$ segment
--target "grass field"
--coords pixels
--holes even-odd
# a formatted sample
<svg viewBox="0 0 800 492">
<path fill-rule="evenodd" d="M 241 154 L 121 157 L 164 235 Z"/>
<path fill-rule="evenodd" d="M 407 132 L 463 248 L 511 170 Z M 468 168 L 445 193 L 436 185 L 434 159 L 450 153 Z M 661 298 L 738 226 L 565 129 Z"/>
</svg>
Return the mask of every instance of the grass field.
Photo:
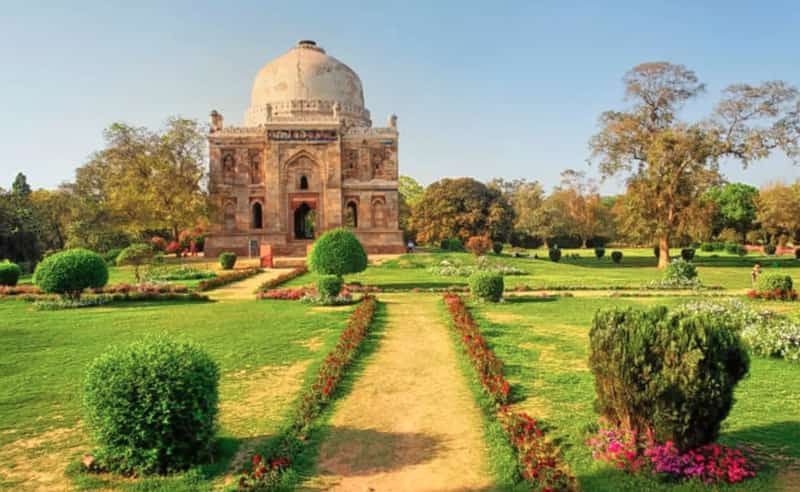
<svg viewBox="0 0 800 492">
<path fill-rule="evenodd" d="M 211 354 L 222 371 L 221 392 L 220 436 L 224 462 L 216 467 L 217 474 L 226 470 L 236 448 L 262 438 L 276 429 L 311 369 L 331 347 L 344 325 L 349 308 L 324 309 L 278 301 L 251 301 L 216 303 L 158 303 L 47 312 L 32 310 L 31 305 L 22 301 L 0 301 L 0 431 L 0 489 L 16 487 L 18 475 L 52 473 L 61 476 L 61 470 L 36 470 L 33 466 L 76 457 L 90 450 L 91 444 L 81 425 L 81 386 L 86 365 L 110 345 L 127 343 L 153 333 L 165 333 L 177 339 L 193 341 Z"/>
<path fill-rule="evenodd" d="M 589 447 L 584 445 L 588 429 L 598 421 L 593 408 L 594 391 L 593 378 L 587 366 L 588 352 L 588 333 L 594 311 L 609 305 L 607 299 L 577 298 L 536 299 L 522 296 L 500 304 L 473 304 L 472 308 L 491 346 L 506 364 L 506 373 L 511 383 L 515 406 L 544 422 L 550 434 L 560 444 L 567 460 L 582 486 L 586 491 L 651 490 L 686 491 L 708 489 L 698 484 L 659 484 L 650 479 L 633 477 L 593 461 Z M 779 476 L 779 471 L 797 470 L 800 465 L 800 368 L 785 361 L 753 357 L 750 374 L 737 388 L 735 405 L 731 414 L 724 423 L 720 442 L 729 445 L 744 444 L 752 446 L 761 454 L 770 456 L 769 462 L 772 466 L 753 480 L 731 489 L 738 490 L 781 490 L 790 475 Z M 652 299 L 614 300 L 615 305 L 641 305 L 655 303 Z M 662 298 L 657 303 L 675 305 L 688 299 Z M 800 314 L 800 306 L 793 309 Z"/>
</svg>

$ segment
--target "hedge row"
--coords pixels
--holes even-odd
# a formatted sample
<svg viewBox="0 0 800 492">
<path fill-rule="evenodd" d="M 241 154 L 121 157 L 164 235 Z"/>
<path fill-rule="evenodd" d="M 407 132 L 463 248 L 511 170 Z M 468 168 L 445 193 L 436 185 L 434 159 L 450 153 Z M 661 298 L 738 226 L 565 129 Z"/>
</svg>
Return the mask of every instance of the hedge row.
<svg viewBox="0 0 800 492">
<path fill-rule="evenodd" d="M 488 346 L 476 322 L 466 307 L 462 298 L 456 294 L 445 294 L 444 299 L 452 318 L 452 324 L 458 333 L 460 339 L 485 391 L 501 409 L 495 416 L 505 431 L 507 439 L 515 452 L 518 463 L 520 476 L 543 490 L 564 491 L 576 490 L 576 480 L 569 473 L 567 467 L 554 444 L 545 438 L 543 430 L 533 418 L 523 412 L 514 412 L 507 406 L 509 397 L 510 386 L 503 374 L 503 363 Z"/>
<path fill-rule="evenodd" d="M 261 284 L 256 291 L 256 293 L 262 293 L 274 289 L 280 285 L 304 274 L 308 272 L 307 266 L 305 266 L 295 268 L 288 272 L 278 275 L 278 276 L 268 280 Z"/>
<path fill-rule="evenodd" d="M 196 290 L 202 292 L 218 288 L 228 284 L 248 278 L 257 274 L 262 271 L 260 267 L 252 267 L 245 269 L 237 270 L 232 272 L 219 274 L 217 277 L 202 281 L 198 283 Z"/>
<path fill-rule="evenodd" d="M 300 399 L 292 421 L 278 436 L 271 448 L 262 455 L 257 453 L 251 461 L 252 465 L 251 470 L 243 475 L 238 482 L 238 490 L 272 490 L 290 488 L 285 481 L 292 481 L 291 465 L 306 448 L 313 425 L 323 411 L 336 396 L 336 391 L 347 370 L 351 366 L 372 326 L 378 302 L 374 296 L 365 296 L 363 300 L 353 312 L 334 349 L 328 354 L 319 370 L 316 380 Z"/>
</svg>

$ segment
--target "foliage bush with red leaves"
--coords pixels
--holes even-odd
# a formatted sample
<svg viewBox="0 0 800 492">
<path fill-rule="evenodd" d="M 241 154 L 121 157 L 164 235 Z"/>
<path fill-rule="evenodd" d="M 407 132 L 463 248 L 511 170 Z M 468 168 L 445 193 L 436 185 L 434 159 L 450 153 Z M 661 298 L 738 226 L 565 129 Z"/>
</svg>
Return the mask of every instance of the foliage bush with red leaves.
<svg viewBox="0 0 800 492">
<path fill-rule="evenodd" d="M 475 256 L 483 256 L 487 254 L 493 247 L 493 243 L 488 236 L 473 236 L 468 239 L 466 245 L 466 249 Z"/>
<path fill-rule="evenodd" d="M 33 285 L 18 285 L 14 286 L 0 286 L 0 297 L 23 295 L 38 295 L 44 293 L 37 286 Z"/>
<path fill-rule="evenodd" d="M 266 292 L 275 288 L 284 283 L 308 272 L 307 266 L 305 266 L 295 268 L 288 272 L 279 275 L 262 283 L 255 292 L 259 293 Z"/>
<path fill-rule="evenodd" d="M 300 300 L 308 295 L 316 295 L 316 289 L 305 287 L 299 287 L 297 288 L 286 288 L 272 289 L 265 292 L 261 292 L 257 293 L 257 299 L 289 300 Z"/>
<path fill-rule="evenodd" d="M 336 396 L 336 391 L 346 372 L 353 362 L 373 322 L 377 306 L 377 298 L 367 295 L 351 314 L 347 326 L 340 336 L 335 347 L 325 358 L 314 382 L 302 396 L 289 426 L 285 428 L 264 455 L 254 455 L 251 469 L 241 477 L 238 483 L 239 490 L 272 490 L 280 487 L 283 476 L 290 468 L 294 458 L 304 450 L 314 422 L 326 407 Z"/>
<path fill-rule="evenodd" d="M 558 450 L 546 437 L 537 422 L 524 412 L 514 412 L 507 405 L 510 395 L 510 386 L 503 374 L 503 363 L 487 345 L 477 323 L 471 315 L 462 298 L 458 294 L 448 293 L 443 297 L 452 318 L 453 324 L 484 389 L 487 393 L 500 408 L 497 417 L 515 451 L 521 477 L 525 480 L 536 484 L 537 488 L 545 492 L 566 491 L 576 490 L 575 479 L 569 474 Z"/>
<path fill-rule="evenodd" d="M 751 299 L 773 300 L 790 301 L 794 301 L 798 300 L 798 293 L 795 289 L 789 290 L 776 289 L 771 291 L 758 291 L 754 289 L 747 292 L 747 296 Z"/>
</svg>

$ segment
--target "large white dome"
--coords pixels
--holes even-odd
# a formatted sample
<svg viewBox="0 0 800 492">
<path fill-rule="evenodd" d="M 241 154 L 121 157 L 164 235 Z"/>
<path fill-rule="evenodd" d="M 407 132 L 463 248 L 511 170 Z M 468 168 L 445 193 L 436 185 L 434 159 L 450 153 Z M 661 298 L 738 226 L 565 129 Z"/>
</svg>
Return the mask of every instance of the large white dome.
<svg viewBox="0 0 800 492">
<path fill-rule="evenodd" d="M 257 126 L 277 120 L 332 118 L 335 114 L 342 118 L 354 120 L 359 123 L 369 123 L 369 113 L 365 110 L 362 84 L 357 74 L 349 67 L 335 58 L 328 55 L 312 41 L 300 41 L 297 45 L 281 56 L 265 65 L 257 74 L 254 81 L 251 96 L 251 104 L 245 116 L 245 126 Z"/>
</svg>

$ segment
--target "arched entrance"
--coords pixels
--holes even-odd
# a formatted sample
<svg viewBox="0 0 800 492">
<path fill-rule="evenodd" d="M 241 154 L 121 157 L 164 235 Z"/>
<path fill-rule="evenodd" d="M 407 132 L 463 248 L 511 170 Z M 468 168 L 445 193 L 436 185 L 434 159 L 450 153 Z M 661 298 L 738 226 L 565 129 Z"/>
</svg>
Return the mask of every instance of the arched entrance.
<svg viewBox="0 0 800 492">
<path fill-rule="evenodd" d="M 294 238 L 301 240 L 314 238 L 316 219 L 316 213 L 306 202 L 302 202 L 294 211 Z"/>
</svg>

